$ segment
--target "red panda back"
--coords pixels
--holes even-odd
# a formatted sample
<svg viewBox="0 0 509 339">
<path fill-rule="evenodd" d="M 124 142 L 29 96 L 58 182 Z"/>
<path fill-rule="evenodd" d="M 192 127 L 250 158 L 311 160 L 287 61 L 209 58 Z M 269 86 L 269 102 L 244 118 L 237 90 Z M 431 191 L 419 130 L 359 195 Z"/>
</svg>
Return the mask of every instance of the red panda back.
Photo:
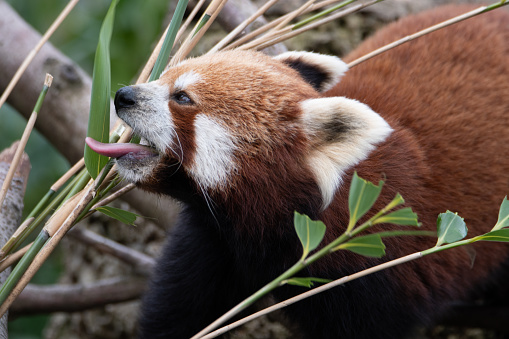
<svg viewBox="0 0 509 339">
<path fill-rule="evenodd" d="M 183 202 L 183 212 L 164 250 L 143 307 L 142 338 L 188 338 L 232 306 L 289 268 L 301 255 L 301 246 L 293 227 L 294 210 L 324 221 L 327 226 L 325 244 L 343 233 L 348 223 L 348 187 L 353 171 L 372 182 L 386 181 L 374 210 L 380 210 L 399 192 L 417 213 L 425 229 L 434 231 L 437 215 L 449 209 L 465 217 L 471 236 L 487 232 L 496 221 L 498 206 L 509 189 L 509 115 L 509 49 L 509 13 L 498 11 L 458 24 L 399 47 L 350 69 L 335 88 L 331 89 L 347 68 L 339 58 L 295 51 L 272 58 L 253 51 L 228 51 L 183 61 L 152 83 L 126 87 L 118 91 L 115 100 L 117 114 L 147 142 L 147 146 L 93 146 L 102 154 L 116 157 L 120 174 L 144 189 L 175 197 Z M 406 336 L 413 324 L 435 318 L 449 303 L 491 283 L 490 274 L 499 270 L 509 251 L 508 245 L 492 243 L 447 251 L 365 277 L 286 308 L 286 312 L 308 338 L 393 338 Z M 301 275 L 335 279 L 381 262 L 434 246 L 433 237 L 397 237 L 385 239 L 387 256 L 379 260 L 340 250 L 302 271 Z M 350 61 L 384 44 L 471 9 L 467 7 L 447 7 L 405 19 L 382 30 L 346 58 Z M 282 300 L 304 290 L 293 286 L 284 286 L 272 292 L 276 300 Z M 371 232 L 395 227 L 378 224 Z"/>
<path fill-rule="evenodd" d="M 496 222 L 501 201 L 509 192 L 509 135 L 507 131 L 509 124 L 509 12 L 498 10 L 452 26 L 405 44 L 352 68 L 337 86 L 325 95 L 339 95 L 356 99 L 368 105 L 388 122 L 395 131 L 367 160 L 355 167 L 359 174 L 375 182 L 385 178 L 386 200 L 397 190 L 417 213 L 425 229 L 434 230 L 437 214 L 450 210 L 465 218 L 471 237 L 490 230 Z M 394 275 L 407 297 L 434 292 L 444 298 L 464 297 L 467 291 L 496 270 L 496 266 L 507 257 L 508 245 L 491 243 L 474 246 L 474 251 L 462 248 L 438 254 L 414 263 L 396 268 Z M 395 40 L 472 9 L 470 6 L 451 6 L 439 8 L 423 15 L 406 18 L 389 26 L 366 41 L 346 58 L 347 63 Z M 433 240 L 404 238 L 388 241 L 389 256 L 399 256 L 433 246 Z M 332 213 L 323 218 L 333 225 Z M 472 252 L 478 253 L 472 262 Z M 379 175 L 381 168 L 384 178 Z M 462 282 L 461 288 L 456 284 Z"/>
</svg>

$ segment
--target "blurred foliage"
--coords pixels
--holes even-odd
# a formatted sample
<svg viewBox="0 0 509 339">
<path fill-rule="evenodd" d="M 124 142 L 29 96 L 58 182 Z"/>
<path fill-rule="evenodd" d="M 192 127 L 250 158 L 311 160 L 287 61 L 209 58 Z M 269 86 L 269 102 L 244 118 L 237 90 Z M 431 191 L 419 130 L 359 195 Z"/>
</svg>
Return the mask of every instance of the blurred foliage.
<svg viewBox="0 0 509 339">
<path fill-rule="evenodd" d="M 147 1 L 123 0 L 118 3 L 116 20 L 111 44 L 112 84 L 112 94 L 119 88 L 133 82 L 150 54 L 162 31 L 170 0 L 153 0 Z M 87 73 L 91 74 L 100 27 L 110 3 L 109 1 L 80 1 L 75 8 L 50 40 L 52 44 L 80 65 Z M 69 167 L 68 162 L 35 130 L 29 140 L 26 150 L 30 158 L 32 166 L 25 201 L 25 214 L 32 209 L 49 188 Z M 69 0 L 38 1 L 33 0 L 6 0 L 30 25 L 43 34 L 67 3 Z M 26 121 L 7 104 L 0 111 L 0 149 L 6 148 L 21 137 Z M 17 319 L 9 324 L 10 338 L 43 338 L 42 332 L 48 316 L 37 316 Z M 42 284 L 54 283 L 57 279 L 61 264 L 59 260 L 49 260 L 33 281 Z"/>
</svg>

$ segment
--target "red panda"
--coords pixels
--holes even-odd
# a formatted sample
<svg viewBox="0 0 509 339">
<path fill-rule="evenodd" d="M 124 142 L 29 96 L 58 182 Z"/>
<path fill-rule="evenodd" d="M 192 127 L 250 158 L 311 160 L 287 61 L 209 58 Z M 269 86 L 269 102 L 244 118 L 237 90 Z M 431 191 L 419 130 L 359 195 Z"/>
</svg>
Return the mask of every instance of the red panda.
<svg viewBox="0 0 509 339">
<path fill-rule="evenodd" d="M 182 61 L 151 83 L 121 88 L 115 95 L 116 114 L 145 140 L 144 145 L 104 145 L 88 140 L 91 147 L 99 153 L 116 158 L 120 175 L 143 189 L 177 198 L 184 207 L 160 258 L 142 307 L 141 338 L 188 338 L 299 260 L 302 249 L 293 227 L 294 210 L 325 222 L 327 228 L 324 244 L 341 235 L 348 223 L 348 189 L 353 173 L 373 182 L 385 181 L 383 192 L 373 210 L 381 209 L 399 192 L 418 215 L 424 229 L 434 230 L 437 215 L 449 209 L 465 218 L 471 236 L 488 232 L 495 223 L 500 202 L 509 189 L 509 13 L 500 10 L 454 25 L 399 47 L 350 69 L 340 58 L 305 52 L 290 52 L 273 58 L 254 51 L 227 51 Z M 285 313 L 298 327 L 298 333 L 307 338 L 398 338 L 408 336 L 416 324 L 429 325 L 446 310 L 452 301 L 469 298 L 474 292 L 489 288 L 507 260 L 509 249 L 505 244 L 485 243 L 443 252 L 354 281 L 286 308 Z M 387 238 L 387 257 L 375 260 L 341 250 L 314 264 L 299 275 L 335 279 L 379 263 L 434 246 L 434 240 L 426 237 Z M 470 7 L 445 7 L 401 20 L 380 31 L 344 59 L 350 61 L 385 44 L 468 10 Z M 273 291 L 273 297 L 279 301 L 304 291 L 303 287 L 285 286 Z M 392 228 L 387 224 L 372 231 Z"/>
</svg>

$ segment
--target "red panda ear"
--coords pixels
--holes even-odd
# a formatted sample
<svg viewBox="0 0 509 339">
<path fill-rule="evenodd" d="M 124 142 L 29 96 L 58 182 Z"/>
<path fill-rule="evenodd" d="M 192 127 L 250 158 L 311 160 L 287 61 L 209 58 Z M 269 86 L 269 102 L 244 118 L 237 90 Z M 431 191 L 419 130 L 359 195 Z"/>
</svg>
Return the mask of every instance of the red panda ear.
<svg viewBox="0 0 509 339">
<path fill-rule="evenodd" d="M 288 66 L 299 72 L 303 79 L 315 88 L 319 92 L 324 92 L 330 89 L 339 83 L 340 79 L 348 69 L 347 64 L 337 57 L 309 52 L 297 52 L 287 52 L 274 57 L 275 59 L 279 60 Z"/>
<path fill-rule="evenodd" d="M 367 158 L 370 152 L 374 149 L 376 144 L 383 142 L 393 130 L 382 117 L 366 105 L 355 100 L 342 97 L 330 97 L 328 98 L 308 99 L 301 103 L 302 114 L 301 118 L 304 128 L 310 139 L 312 147 L 308 161 L 310 168 L 314 173 L 322 194 L 324 209 L 331 202 L 337 189 L 341 183 L 344 172 Z"/>
</svg>

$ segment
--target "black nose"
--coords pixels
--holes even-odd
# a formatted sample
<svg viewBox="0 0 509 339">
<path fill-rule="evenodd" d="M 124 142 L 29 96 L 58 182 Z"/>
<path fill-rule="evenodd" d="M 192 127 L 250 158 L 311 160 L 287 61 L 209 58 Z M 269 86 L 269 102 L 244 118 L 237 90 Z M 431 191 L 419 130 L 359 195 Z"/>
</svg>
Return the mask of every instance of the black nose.
<svg viewBox="0 0 509 339">
<path fill-rule="evenodd" d="M 131 86 L 127 86 L 127 87 L 120 88 L 116 93 L 115 95 L 114 104 L 117 111 L 122 108 L 128 108 L 134 106 L 136 103 L 135 96 L 135 92 Z"/>
</svg>

